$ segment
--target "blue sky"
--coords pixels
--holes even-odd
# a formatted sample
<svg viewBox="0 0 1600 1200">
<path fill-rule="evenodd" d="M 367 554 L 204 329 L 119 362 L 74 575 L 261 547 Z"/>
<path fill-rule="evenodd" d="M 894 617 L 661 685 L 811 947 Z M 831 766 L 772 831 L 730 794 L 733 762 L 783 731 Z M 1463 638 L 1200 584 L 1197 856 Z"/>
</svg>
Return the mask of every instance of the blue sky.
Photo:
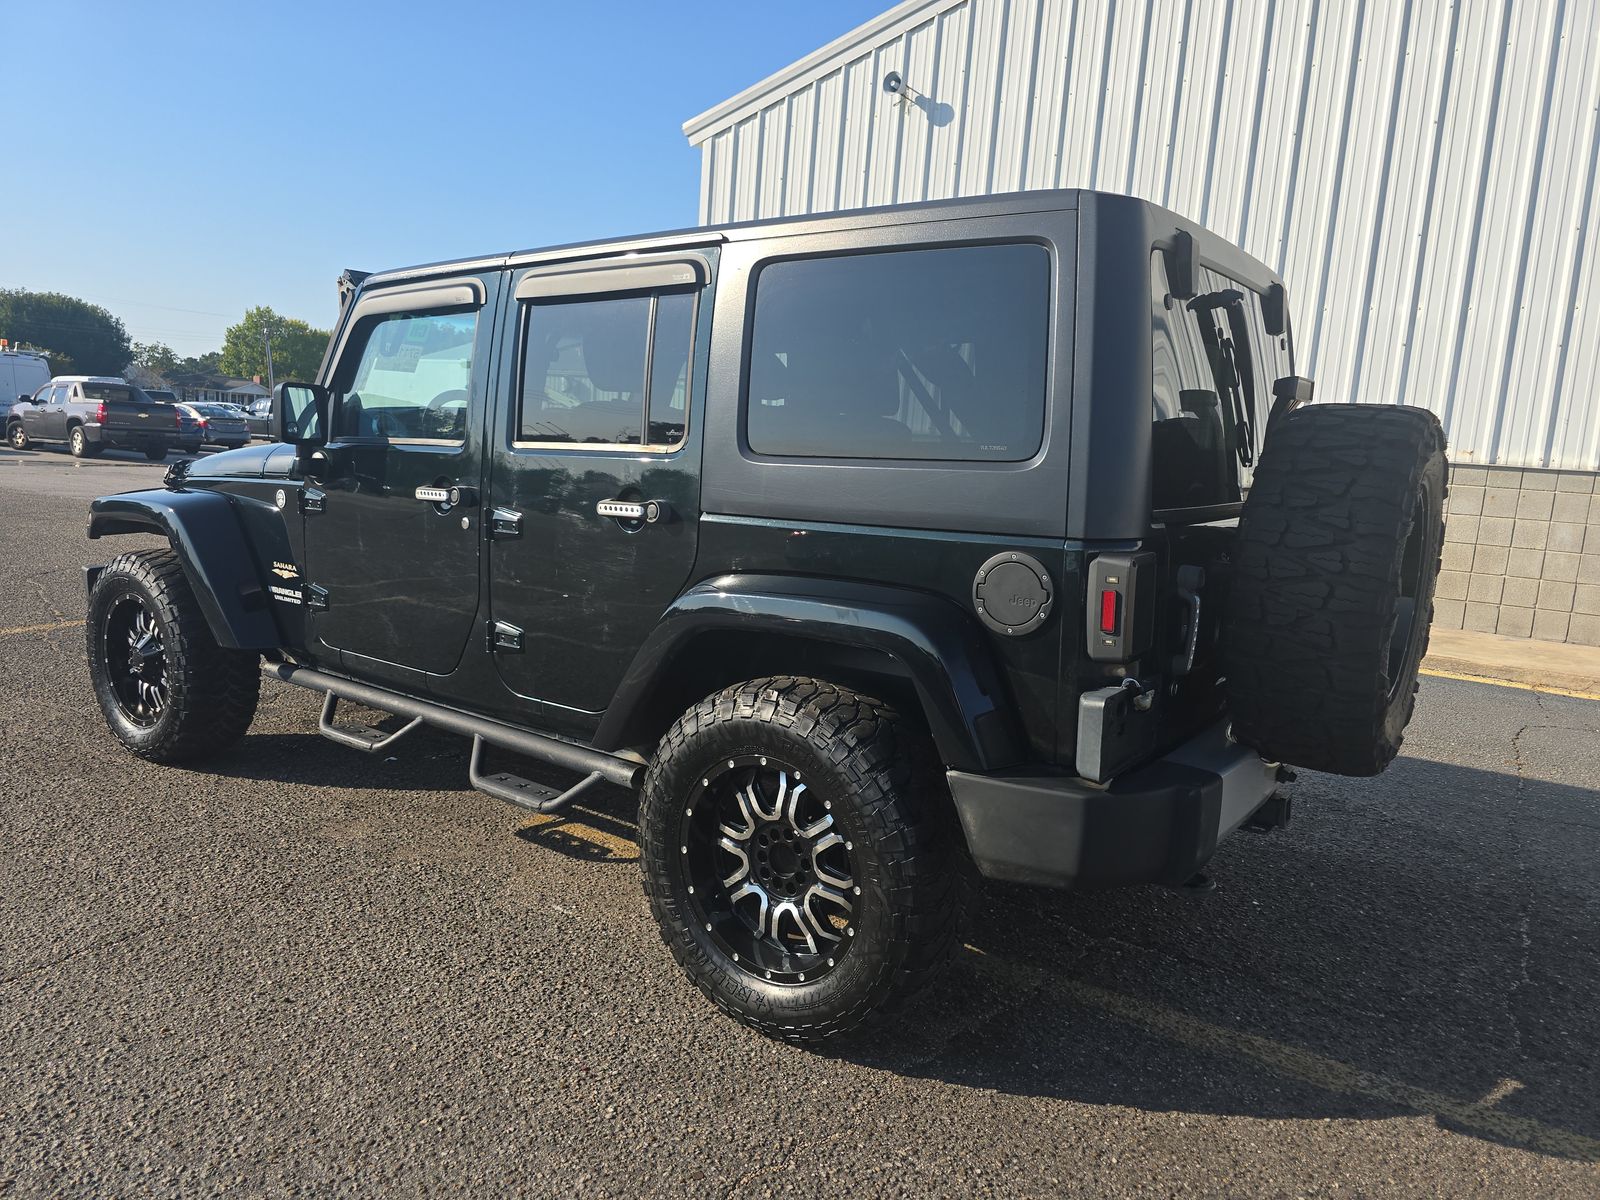
<svg viewBox="0 0 1600 1200">
<path fill-rule="evenodd" d="M 15 0 L 3 6 L 5 100 L 0 109 L 0 286 L 62 291 L 105 305 L 139 341 L 159 340 L 188 355 L 219 347 L 224 329 L 257 303 L 326 327 L 335 315 L 335 280 L 343 267 L 377 269 L 422 261 L 695 224 L 699 161 L 680 131 L 686 120 L 887 9 L 892 0 L 628 2 L 283 2 L 270 4 Z"/>
</svg>

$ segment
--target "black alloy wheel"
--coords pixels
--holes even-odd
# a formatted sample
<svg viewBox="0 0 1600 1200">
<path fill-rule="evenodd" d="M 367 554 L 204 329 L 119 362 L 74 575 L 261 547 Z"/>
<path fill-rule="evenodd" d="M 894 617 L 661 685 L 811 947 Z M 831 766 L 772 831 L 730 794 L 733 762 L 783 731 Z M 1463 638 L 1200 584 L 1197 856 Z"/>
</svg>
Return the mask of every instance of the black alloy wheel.
<svg viewBox="0 0 1600 1200">
<path fill-rule="evenodd" d="M 787 983 L 818 979 L 838 965 L 856 931 L 850 921 L 861 890 L 851 872 L 852 843 L 843 835 L 832 814 L 833 801 L 814 791 L 799 768 L 769 755 L 746 754 L 721 761 L 704 775 L 691 805 L 684 812 L 681 843 L 693 913 L 724 952 L 766 980 Z"/>
<path fill-rule="evenodd" d="M 170 701 L 165 647 L 161 630 L 154 614 L 139 595 L 129 592 L 113 602 L 106 613 L 103 645 L 103 667 L 122 712 L 136 725 L 147 727 L 155 725 Z"/>
</svg>

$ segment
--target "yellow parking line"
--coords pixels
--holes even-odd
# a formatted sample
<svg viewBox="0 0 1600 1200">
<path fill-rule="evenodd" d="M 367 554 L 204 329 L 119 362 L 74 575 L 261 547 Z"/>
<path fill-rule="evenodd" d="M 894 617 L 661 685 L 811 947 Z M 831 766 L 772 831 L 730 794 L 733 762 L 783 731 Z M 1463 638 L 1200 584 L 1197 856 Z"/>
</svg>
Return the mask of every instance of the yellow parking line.
<svg viewBox="0 0 1600 1200">
<path fill-rule="evenodd" d="M 86 622 L 82 620 L 75 620 L 0 629 L 0 637 L 7 637 L 35 633 L 40 633 L 83 626 Z"/>
<path fill-rule="evenodd" d="M 1534 692 L 1590 700 L 1600 700 L 1600 693 L 1496 678 L 1463 673 L 1423 668 L 1419 674 L 1435 677 L 1526 690 Z"/>
<path fill-rule="evenodd" d="M 1151 1001 L 1074 980 L 1051 976 L 1047 985 L 1084 1005 L 1124 1023 L 1196 1050 L 1249 1061 L 1279 1075 L 1339 1094 L 1361 1096 L 1432 1117 L 1475 1134 L 1582 1161 L 1600 1162 L 1600 1140 L 1533 1119 L 1500 1111 L 1494 1106 L 1523 1087 L 1520 1081 L 1501 1078 L 1481 1100 L 1467 1102 L 1259 1035 L 1212 1024 Z M 1004 973 L 1020 972 L 1044 980 L 1043 971 L 994 958 L 969 944 L 966 948 L 997 964 Z"/>
</svg>

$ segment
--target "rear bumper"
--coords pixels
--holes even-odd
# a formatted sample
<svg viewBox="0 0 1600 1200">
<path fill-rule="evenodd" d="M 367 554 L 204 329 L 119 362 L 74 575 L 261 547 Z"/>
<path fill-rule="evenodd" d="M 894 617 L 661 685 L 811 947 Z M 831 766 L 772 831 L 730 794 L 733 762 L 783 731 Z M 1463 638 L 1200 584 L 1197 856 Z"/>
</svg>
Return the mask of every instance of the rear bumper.
<svg viewBox="0 0 1600 1200">
<path fill-rule="evenodd" d="M 1209 860 L 1219 842 L 1240 827 L 1274 793 L 1278 769 L 1250 750 L 1227 741 L 1223 722 L 1163 758 L 1098 787 L 1075 777 L 1039 774 L 978 775 L 955 771 L 946 773 L 968 843 L 980 871 L 989 878 L 1060 887 L 1097 887 L 1186 881 Z"/>
<path fill-rule="evenodd" d="M 169 432 L 116 429 L 107 429 L 99 424 L 87 423 L 83 427 L 86 439 L 90 444 L 112 449 L 128 449 L 143 450 L 148 447 L 173 446 L 176 440 Z"/>
</svg>

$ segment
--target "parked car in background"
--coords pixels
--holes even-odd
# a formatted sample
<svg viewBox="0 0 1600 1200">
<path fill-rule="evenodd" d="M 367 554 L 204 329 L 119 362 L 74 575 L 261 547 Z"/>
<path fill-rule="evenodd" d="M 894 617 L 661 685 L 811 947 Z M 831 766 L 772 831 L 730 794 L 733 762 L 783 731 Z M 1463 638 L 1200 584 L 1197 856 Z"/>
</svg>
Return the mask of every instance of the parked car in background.
<svg viewBox="0 0 1600 1200">
<path fill-rule="evenodd" d="M 174 406 L 178 412 L 179 435 L 175 447 L 180 453 L 197 454 L 203 445 L 203 424 L 199 416 L 180 402 L 176 393 L 169 389 L 144 389 L 144 394 L 156 402 Z"/>
<path fill-rule="evenodd" d="M 246 419 L 252 436 L 269 440 L 272 438 L 271 423 L 272 402 L 270 397 L 264 397 L 248 405 L 245 410 Z"/>
<path fill-rule="evenodd" d="M 27 450 L 34 442 L 62 442 L 74 457 L 95 457 L 107 448 L 141 451 L 154 462 L 165 458 L 170 448 L 184 444 L 187 436 L 199 436 L 195 425 L 193 435 L 185 434 L 182 417 L 175 406 L 158 404 L 136 386 L 118 377 L 62 376 L 53 378 L 25 401 L 16 402 L 6 419 L 6 438 L 12 449 Z"/>
<path fill-rule="evenodd" d="M 39 355 L 27 352 L 6 350 L 0 352 L 0 411 L 8 410 L 12 404 L 20 399 L 28 399 L 50 380 L 50 370 L 47 360 Z"/>
<path fill-rule="evenodd" d="M 233 449 L 246 445 L 251 441 L 252 432 L 242 411 L 234 406 L 216 403 L 186 404 L 179 403 L 177 408 L 196 422 L 198 426 L 201 444 Z"/>
</svg>

